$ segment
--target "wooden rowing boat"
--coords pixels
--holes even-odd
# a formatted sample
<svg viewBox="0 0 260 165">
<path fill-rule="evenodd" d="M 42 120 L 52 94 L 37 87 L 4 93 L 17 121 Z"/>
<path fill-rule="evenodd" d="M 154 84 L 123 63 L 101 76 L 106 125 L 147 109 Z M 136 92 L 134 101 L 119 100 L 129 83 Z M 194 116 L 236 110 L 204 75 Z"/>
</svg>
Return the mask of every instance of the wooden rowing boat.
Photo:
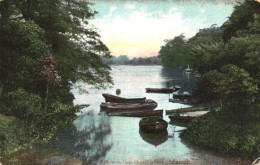
<svg viewBox="0 0 260 165">
<path fill-rule="evenodd" d="M 160 132 L 162 133 L 153 134 L 147 133 L 143 131 L 140 129 L 139 128 L 139 133 L 143 140 L 146 142 L 155 146 L 157 146 L 164 143 L 165 142 L 166 142 L 169 136 L 168 137 L 168 132 L 166 131 Z"/>
<path fill-rule="evenodd" d="M 197 117 L 188 116 L 184 116 L 170 115 L 171 116 L 167 116 L 173 121 L 177 121 L 186 122 L 190 122 Z"/>
<path fill-rule="evenodd" d="M 199 112 L 198 111 L 196 112 L 187 112 L 180 114 L 179 113 L 172 115 L 169 116 L 169 118 L 173 121 L 187 122 L 187 123 L 192 121 L 192 120 L 196 118 L 204 115 L 208 113 L 210 111 L 205 111 L 201 112 L 203 111 Z"/>
<path fill-rule="evenodd" d="M 163 115 L 163 110 L 156 110 L 152 111 L 140 111 L 134 112 L 136 111 L 132 112 L 123 112 L 117 113 L 119 112 L 112 113 L 108 113 L 109 116 L 119 116 L 134 117 L 148 117 L 155 116 L 162 117 Z"/>
<path fill-rule="evenodd" d="M 177 99 L 169 98 L 169 102 L 177 103 L 184 104 L 192 105 L 196 104 L 200 104 L 202 102 L 199 102 L 193 99 Z"/>
<path fill-rule="evenodd" d="M 193 95 L 188 93 L 185 93 L 181 94 L 173 94 L 173 98 L 178 99 L 189 99 L 193 98 Z"/>
<path fill-rule="evenodd" d="M 180 89 L 178 88 L 146 88 L 146 92 L 149 93 L 171 93 L 176 91 Z"/>
<path fill-rule="evenodd" d="M 142 131 L 149 133 L 157 133 L 167 131 L 168 123 L 166 121 L 159 117 L 149 117 L 147 118 L 142 118 L 139 123 L 139 126 Z"/>
<path fill-rule="evenodd" d="M 110 103 L 112 102 L 101 103 L 100 108 L 102 109 L 100 110 L 108 111 L 117 110 L 117 112 L 123 111 L 121 112 L 123 112 L 127 110 L 154 110 L 158 105 L 155 101 L 151 99 L 146 99 L 144 103 Z"/>
<path fill-rule="evenodd" d="M 102 94 L 105 99 L 106 102 L 121 103 L 145 103 L 146 98 L 145 97 L 141 98 L 125 98 L 116 96 L 109 94 L 103 93 L 105 94 Z"/>
<path fill-rule="evenodd" d="M 207 110 L 207 107 L 190 107 L 188 108 L 183 108 L 170 110 L 166 110 L 166 114 L 176 113 L 187 112 L 191 112 L 200 111 Z"/>
<path fill-rule="evenodd" d="M 145 103 L 137 105 L 133 105 L 129 104 L 125 105 L 109 106 L 111 105 L 106 106 L 106 107 L 105 111 L 108 113 L 116 112 L 120 113 L 118 112 L 124 112 L 141 111 L 147 111 L 151 110 L 150 111 L 154 110 L 157 106 L 157 103 L 153 102 L 155 103 Z"/>
</svg>

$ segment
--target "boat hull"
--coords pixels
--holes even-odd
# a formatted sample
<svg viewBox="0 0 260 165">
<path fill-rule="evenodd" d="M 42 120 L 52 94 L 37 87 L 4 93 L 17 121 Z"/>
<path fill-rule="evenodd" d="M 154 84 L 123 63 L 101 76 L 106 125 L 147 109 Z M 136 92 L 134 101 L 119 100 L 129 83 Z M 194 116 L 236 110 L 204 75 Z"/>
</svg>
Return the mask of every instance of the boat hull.
<svg viewBox="0 0 260 165">
<path fill-rule="evenodd" d="M 178 99 L 192 99 L 193 97 L 193 95 L 191 94 L 173 94 L 173 98 Z"/>
<path fill-rule="evenodd" d="M 118 106 L 107 106 L 105 110 L 107 112 L 105 113 L 120 112 L 126 112 L 141 111 L 150 111 L 154 110 L 157 106 L 157 104 L 155 103 L 146 103 L 144 104 L 136 105 L 132 106 L 134 105 Z"/>
<path fill-rule="evenodd" d="M 121 103 L 145 103 L 146 98 L 145 97 L 141 98 L 125 98 L 112 95 L 108 94 L 102 94 L 105 99 L 106 102 Z"/>
<path fill-rule="evenodd" d="M 162 132 L 167 131 L 168 123 L 161 118 L 159 117 L 150 117 L 148 118 L 144 118 L 140 120 L 139 125 L 140 129 L 145 132 L 150 133 L 158 133 Z"/>
<path fill-rule="evenodd" d="M 176 113 L 187 112 L 193 112 L 198 111 L 207 110 L 207 107 L 190 107 L 188 108 L 183 108 L 171 110 L 166 110 L 166 114 Z"/>
<path fill-rule="evenodd" d="M 148 117 L 155 116 L 162 117 L 163 115 L 163 110 L 155 110 L 153 111 L 145 111 L 129 112 L 113 113 L 108 113 L 109 116 L 118 116 L 133 117 Z"/>
<path fill-rule="evenodd" d="M 168 116 L 172 121 L 176 121 L 185 122 L 189 123 L 190 122 L 197 117 L 185 116 L 176 116 L 172 115 L 174 116 Z"/>
<path fill-rule="evenodd" d="M 172 88 L 146 88 L 146 92 L 149 93 L 171 93 L 176 91 L 180 89 Z"/>
</svg>

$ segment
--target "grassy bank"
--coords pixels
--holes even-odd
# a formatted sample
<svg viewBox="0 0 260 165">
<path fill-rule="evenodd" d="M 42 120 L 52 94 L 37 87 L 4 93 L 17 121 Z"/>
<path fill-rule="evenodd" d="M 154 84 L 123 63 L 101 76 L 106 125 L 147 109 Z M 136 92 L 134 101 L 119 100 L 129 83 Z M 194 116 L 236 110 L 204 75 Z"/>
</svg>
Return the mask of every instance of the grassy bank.
<svg viewBox="0 0 260 165">
<path fill-rule="evenodd" d="M 182 132 L 181 137 L 186 141 L 197 146 L 219 152 L 219 153 L 233 155 L 238 155 L 244 157 L 248 157 L 252 159 L 256 158 L 260 153 L 260 123 L 256 114 L 257 114 L 253 109 L 244 112 L 244 115 L 248 118 L 238 116 L 239 113 L 228 113 L 224 110 L 216 112 L 216 111 L 211 112 L 195 120 L 188 126 L 187 130 Z"/>
</svg>

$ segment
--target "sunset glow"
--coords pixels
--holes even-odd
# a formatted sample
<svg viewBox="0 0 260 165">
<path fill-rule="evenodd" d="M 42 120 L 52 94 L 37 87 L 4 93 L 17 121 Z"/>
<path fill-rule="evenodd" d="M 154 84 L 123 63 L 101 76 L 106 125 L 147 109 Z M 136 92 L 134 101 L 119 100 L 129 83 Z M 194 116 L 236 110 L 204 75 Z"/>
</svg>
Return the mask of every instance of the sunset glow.
<svg viewBox="0 0 260 165">
<path fill-rule="evenodd" d="M 225 22 L 233 11 L 233 6 L 237 3 L 233 1 L 217 2 L 212 1 L 210 2 L 188 1 L 184 3 L 180 1 L 147 1 L 113 0 L 108 1 L 100 0 L 95 0 L 93 8 L 99 12 L 99 13 L 91 23 L 97 27 L 104 43 L 108 46 L 112 54 L 116 56 L 123 55 L 128 55 L 130 58 L 135 57 L 145 57 L 157 55 L 160 48 L 164 43 L 164 39 L 171 39 L 183 33 L 188 38 L 194 36 L 200 29 L 209 27 L 213 24 L 220 26 Z"/>
</svg>

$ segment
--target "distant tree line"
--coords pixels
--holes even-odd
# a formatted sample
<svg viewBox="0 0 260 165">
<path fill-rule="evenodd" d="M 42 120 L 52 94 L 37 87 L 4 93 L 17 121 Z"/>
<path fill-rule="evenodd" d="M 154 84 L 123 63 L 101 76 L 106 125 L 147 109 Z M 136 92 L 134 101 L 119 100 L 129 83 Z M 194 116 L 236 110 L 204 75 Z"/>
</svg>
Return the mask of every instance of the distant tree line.
<svg viewBox="0 0 260 165">
<path fill-rule="evenodd" d="M 107 58 L 103 58 L 102 60 L 105 64 L 110 65 L 161 65 L 161 59 L 156 56 L 150 57 L 146 57 L 142 58 L 142 57 L 130 59 L 127 55 L 121 55 L 117 57 L 113 56 L 109 59 Z"/>
</svg>

